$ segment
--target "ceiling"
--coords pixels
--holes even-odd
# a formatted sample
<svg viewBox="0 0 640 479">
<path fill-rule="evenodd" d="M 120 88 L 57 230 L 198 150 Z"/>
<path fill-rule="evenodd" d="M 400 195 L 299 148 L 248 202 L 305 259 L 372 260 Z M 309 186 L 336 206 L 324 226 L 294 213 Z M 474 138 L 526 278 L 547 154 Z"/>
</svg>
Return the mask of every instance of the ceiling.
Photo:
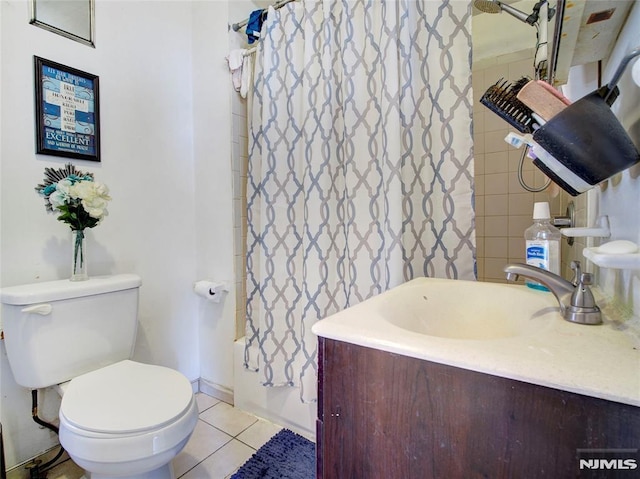
<svg viewBox="0 0 640 479">
<path fill-rule="evenodd" d="M 474 14 L 472 22 L 473 50 L 473 56 L 474 62 L 480 62 L 484 60 L 529 49 L 534 49 L 536 44 L 536 28 L 521 21 L 504 12 L 493 14 L 480 12 L 473 6 Z M 531 13 L 537 0 L 523 0 L 519 1 L 509 0 L 504 2 L 521 11 L 527 13 Z"/>
</svg>

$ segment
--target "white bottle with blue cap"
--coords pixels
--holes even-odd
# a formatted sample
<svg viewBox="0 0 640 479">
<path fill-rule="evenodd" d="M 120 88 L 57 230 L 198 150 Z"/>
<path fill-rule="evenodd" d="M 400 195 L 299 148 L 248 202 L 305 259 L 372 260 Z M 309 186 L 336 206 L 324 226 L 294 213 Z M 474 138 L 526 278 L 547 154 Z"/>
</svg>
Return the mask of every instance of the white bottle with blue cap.
<svg viewBox="0 0 640 479">
<path fill-rule="evenodd" d="M 551 216 L 548 202 L 536 202 L 534 205 L 533 218 L 534 222 L 533 225 L 526 229 L 524 235 L 526 246 L 526 264 L 540 268 L 551 272 L 560 275 L 560 249 L 561 233 L 556 227 L 551 224 Z M 537 289 L 546 290 L 548 289 L 540 284 L 530 280 L 526 281 L 527 286 Z"/>
</svg>

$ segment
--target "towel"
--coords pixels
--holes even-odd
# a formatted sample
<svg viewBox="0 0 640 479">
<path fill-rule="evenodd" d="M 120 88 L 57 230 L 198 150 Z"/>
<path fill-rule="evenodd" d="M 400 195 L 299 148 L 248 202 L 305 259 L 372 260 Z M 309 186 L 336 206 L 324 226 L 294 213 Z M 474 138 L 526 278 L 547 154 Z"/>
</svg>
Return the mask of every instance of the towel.
<svg viewBox="0 0 640 479">
<path fill-rule="evenodd" d="M 252 63 L 252 54 L 255 52 L 256 48 L 250 49 L 240 49 L 232 50 L 226 58 L 232 76 L 232 80 L 235 91 L 240 92 L 242 98 L 246 98 L 252 82 L 252 72 L 253 68 Z"/>
<path fill-rule="evenodd" d="M 252 55 L 248 52 L 246 52 L 243 59 L 242 71 L 241 80 L 240 94 L 242 98 L 246 98 L 250 87 L 252 82 L 252 73 L 253 69 L 252 64 Z"/>
<path fill-rule="evenodd" d="M 260 33 L 263 22 L 266 17 L 266 12 L 263 8 L 252 12 L 250 14 L 246 28 L 246 33 L 248 37 L 248 43 L 251 44 L 260 38 Z"/>
<path fill-rule="evenodd" d="M 232 75 L 232 79 L 235 91 L 240 91 L 242 86 L 243 66 L 245 55 L 246 50 L 242 49 L 235 49 L 230 52 L 226 59 L 228 63 L 229 69 Z"/>
</svg>

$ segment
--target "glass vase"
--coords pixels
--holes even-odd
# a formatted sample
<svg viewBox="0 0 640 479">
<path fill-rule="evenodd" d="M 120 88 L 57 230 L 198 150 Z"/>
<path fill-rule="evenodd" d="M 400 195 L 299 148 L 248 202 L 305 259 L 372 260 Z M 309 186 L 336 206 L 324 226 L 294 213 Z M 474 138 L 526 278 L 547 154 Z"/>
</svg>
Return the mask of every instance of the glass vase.
<svg viewBox="0 0 640 479">
<path fill-rule="evenodd" d="M 87 251 L 85 234 L 84 230 L 72 230 L 72 263 L 71 261 L 72 273 L 70 279 L 72 281 L 83 281 L 89 279 L 87 269 L 87 257 L 86 255 Z"/>
</svg>

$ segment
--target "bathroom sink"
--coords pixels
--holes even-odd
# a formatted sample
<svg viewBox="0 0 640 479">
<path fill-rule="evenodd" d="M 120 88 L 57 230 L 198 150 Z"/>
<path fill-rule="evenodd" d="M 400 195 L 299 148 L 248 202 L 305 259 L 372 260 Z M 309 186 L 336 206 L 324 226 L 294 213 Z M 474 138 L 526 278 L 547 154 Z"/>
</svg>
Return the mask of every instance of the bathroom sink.
<svg viewBox="0 0 640 479">
<path fill-rule="evenodd" d="M 640 406 L 640 375 L 636 374 L 640 367 L 640 321 L 617 315 L 618 308 L 609 308 L 603 296 L 597 291 L 598 301 L 604 305 L 602 326 L 580 325 L 564 320 L 560 312 L 558 301 L 552 293 L 529 288 L 523 285 L 491 283 L 433 278 L 416 278 L 318 321 L 310 329 L 323 343 L 337 341 L 455 367 L 633 405 Z"/>
<path fill-rule="evenodd" d="M 498 339 L 532 334 L 538 332 L 550 322 L 559 309 L 549 302 L 550 293 L 542 293 L 525 287 L 503 284 L 474 282 L 470 281 L 430 280 L 427 284 L 423 282 L 413 282 L 392 290 L 385 295 L 379 310 L 383 320 L 397 327 L 419 334 L 444 338 L 475 340 Z"/>
</svg>

